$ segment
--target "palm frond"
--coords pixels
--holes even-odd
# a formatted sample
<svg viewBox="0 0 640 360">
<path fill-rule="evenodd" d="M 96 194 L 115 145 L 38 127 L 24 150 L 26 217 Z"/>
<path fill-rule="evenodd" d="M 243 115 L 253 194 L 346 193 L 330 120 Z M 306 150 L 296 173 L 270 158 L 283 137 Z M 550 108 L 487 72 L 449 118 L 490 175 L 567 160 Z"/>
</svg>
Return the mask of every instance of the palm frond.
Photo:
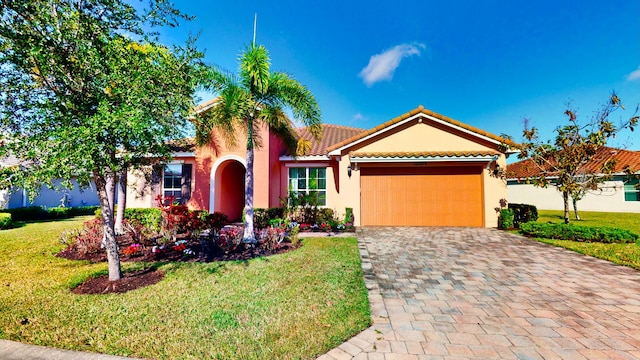
<svg viewBox="0 0 640 360">
<path fill-rule="evenodd" d="M 264 106 L 260 110 L 260 119 L 269 126 L 271 133 L 281 140 L 290 154 L 296 154 L 298 142 L 298 135 L 292 122 L 282 108 L 276 104 L 272 106 Z"/>
<path fill-rule="evenodd" d="M 258 46 L 250 45 L 240 57 L 240 77 L 242 82 L 245 87 L 255 94 L 263 94 L 267 92 L 269 86 L 270 68 L 270 60 L 266 48 L 262 45 Z"/>
<path fill-rule="evenodd" d="M 275 72 L 271 74 L 270 86 L 265 96 L 269 99 L 276 101 L 291 109 L 295 118 L 303 122 L 309 129 L 312 134 L 316 139 L 320 139 L 322 135 L 321 118 L 321 112 L 318 104 L 315 98 L 307 88 L 284 73 Z"/>
</svg>

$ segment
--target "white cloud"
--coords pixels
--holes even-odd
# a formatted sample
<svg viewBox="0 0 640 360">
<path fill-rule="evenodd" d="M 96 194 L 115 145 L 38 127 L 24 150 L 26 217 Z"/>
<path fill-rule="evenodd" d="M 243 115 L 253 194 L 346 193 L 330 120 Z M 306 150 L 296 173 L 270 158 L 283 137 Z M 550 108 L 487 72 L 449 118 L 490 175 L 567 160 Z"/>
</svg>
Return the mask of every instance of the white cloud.
<svg viewBox="0 0 640 360">
<path fill-rule="evenodd" d="M 356 120 L 355 121 L 364 119 L 364 116 L 360 113 L 356 113 L 358 114 L 353 115 L 352 120 Z"/>
<path fill-rule="evenodd" d="M 640 80 L 640 65 L 637 69 L 629 74 L 628 73 L 627 80 L 627 81 L 631 81 Z"/>
<path fill-rule="evenodd" d="M 424 44 L 416 43 L 414 44 L 400 44 L 379 54 L 371 56 L 369 63 L 359 74 L 365 84 L 370 87 L 375 83 L 386 80 L 391 80 L 397 67 L 399 66 L 402 59 L 413 55 L 420 55 L 420 49 L 426 48 Z"/>
</svg>

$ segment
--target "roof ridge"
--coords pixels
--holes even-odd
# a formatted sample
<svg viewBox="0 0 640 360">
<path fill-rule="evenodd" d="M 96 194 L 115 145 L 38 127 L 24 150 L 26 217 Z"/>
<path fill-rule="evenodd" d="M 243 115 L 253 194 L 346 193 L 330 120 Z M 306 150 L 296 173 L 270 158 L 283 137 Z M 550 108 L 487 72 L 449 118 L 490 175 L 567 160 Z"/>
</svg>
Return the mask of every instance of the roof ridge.
<svg viewBox="0 0 640 360">
<path fill-rule="evenodd" d="M 515 145 L 515 143 L 511 140 L 488 132 L 435 112 L 431 110 L 425 109 L 424 105 L 420 105 L 414 109 L 393 118 L 377 126 L 338 143 L 328 148 L 327 151 L 332 151 L 358 140 L 378 132 L 408 118 L 420 113 L 431 116 L 455 126 L 457 126 L 482 136 L 488 137 L 494 140 L 502 142 L 511 145 Z"/>
</svg>

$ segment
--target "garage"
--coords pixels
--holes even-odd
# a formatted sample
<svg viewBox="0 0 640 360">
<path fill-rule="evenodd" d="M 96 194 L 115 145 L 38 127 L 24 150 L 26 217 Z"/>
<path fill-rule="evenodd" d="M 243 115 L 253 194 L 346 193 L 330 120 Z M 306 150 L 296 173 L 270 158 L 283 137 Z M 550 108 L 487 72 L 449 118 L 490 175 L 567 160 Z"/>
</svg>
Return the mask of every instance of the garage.
<svg viewBox="0 0 640 360">
<path fill-rule="evenodd" d="M 484 227 L 482 167 L 477 165 L 469 166 L 431 166 L 378 167 L 362 167 L 360 176 L 362 225 L 367 226 L 461 226 Z"/>
</svg>

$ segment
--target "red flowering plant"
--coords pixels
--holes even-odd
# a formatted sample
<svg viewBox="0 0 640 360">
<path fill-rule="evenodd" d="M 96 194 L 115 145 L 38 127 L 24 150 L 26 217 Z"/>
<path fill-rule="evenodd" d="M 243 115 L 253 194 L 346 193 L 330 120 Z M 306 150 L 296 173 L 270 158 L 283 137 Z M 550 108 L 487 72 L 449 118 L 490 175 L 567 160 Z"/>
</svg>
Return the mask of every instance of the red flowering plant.
<svg viewBox="0 0 640 360">
<path fill-rule="evenodd" d="M 133 243 L 135 244 L 132 244 L 123 249 L 123 254 L 124 254 L 128 256 L 133 256 L 141 252 L 142 250 L 142 245 L 137 243 Z"/>
<path fill-rule="evenodd" d="M 197 238 L 202 230 L 206 229 L 208 222 L 206 221 L 207 215 L 205 211 L 192 211 L 185 205 L 175 203 L 175 197 L 171 196 L 164 198 L 160 195 L 155 199 L 162 211 L 161 232 L 165 242 L 175 242 L 178 234 L 183 233 L 187 233 L 187 237 L 193 236 Z"/>
<path fill-rule="evenodd" d="M 307 223 L 302 223 L 299 225 L 300 231 L 309 231 L 311 229 L 311 225 Z"/>
<path fill-rule="evenodd" d="M 325 223 L 320 224 L 319 228 L 320 230 L 321 231 L 328 232 L 332 230 L 332 228 L 329 224 L 325 222 Z"/>
</svg>

